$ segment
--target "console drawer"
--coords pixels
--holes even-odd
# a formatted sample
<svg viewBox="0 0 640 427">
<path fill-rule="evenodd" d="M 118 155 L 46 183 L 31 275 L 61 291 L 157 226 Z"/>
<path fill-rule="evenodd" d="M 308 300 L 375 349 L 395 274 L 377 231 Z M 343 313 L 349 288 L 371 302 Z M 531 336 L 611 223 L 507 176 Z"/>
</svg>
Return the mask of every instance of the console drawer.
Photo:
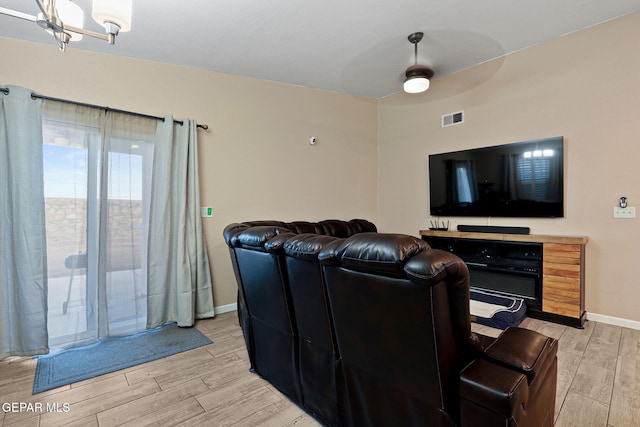
<svg viewBox="0 0 640 427">
<path fill-rule="evenodd" d="M 582 263 L 583 255 L 581 245 L 553 244 L 543 244 L 543 311 L 575 318 L 580 318 L 583 306 L 581 289 L 582 281 Z"/>
</svg>

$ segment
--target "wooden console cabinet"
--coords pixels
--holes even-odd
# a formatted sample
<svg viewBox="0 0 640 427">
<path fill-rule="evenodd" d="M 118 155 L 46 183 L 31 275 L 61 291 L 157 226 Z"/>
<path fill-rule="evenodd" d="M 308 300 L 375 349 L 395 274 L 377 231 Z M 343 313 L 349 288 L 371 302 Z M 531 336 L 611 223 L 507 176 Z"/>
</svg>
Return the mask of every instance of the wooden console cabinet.
<svg viewBox="0 0 640 427">
<path fill-rule="evenodd" d="M 567 236 L 530 235 L 447 231 L 421 230 L 420 234 L 425 241 L 437 241 L 437 239 L 455 239 L 460 241 L 471 240 L 482 240 L 490 242 L 507 242 L 538 243 L 542 245 L 542 263 L 541 310 L 531 310 L 530 317 L 536 317 L 572 326 L 582 327 L 586 319 L 584 289 L 585 249 L 588 237 L 578 236 L 573 237 Z"/>
</svg>

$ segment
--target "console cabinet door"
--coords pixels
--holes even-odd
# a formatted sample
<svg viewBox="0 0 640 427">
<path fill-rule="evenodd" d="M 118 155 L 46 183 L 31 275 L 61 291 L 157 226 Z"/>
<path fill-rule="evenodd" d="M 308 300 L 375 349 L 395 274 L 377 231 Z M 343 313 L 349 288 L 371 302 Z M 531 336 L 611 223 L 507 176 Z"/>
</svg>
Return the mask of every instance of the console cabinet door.
<svg viewBox="0 0 640 427">
<path fill-rule="evenodd" d="M 580 319 L 583 304 L 581 297 L 582 275 L 582 245 L 544 243 L 543 248 L 543 311 Z"/>
</svg>

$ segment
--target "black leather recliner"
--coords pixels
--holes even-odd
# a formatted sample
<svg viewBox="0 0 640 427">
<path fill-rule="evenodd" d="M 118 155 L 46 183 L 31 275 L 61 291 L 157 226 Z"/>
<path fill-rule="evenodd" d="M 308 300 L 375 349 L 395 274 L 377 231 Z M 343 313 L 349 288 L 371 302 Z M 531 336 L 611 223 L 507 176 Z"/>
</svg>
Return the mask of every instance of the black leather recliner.
<svg viewBox="0 0 640 427">
<path fill-rule="evenodd" d="M 330 425 L 339 425 L 341 419 L 339 402 L 344 401 L 344 396 L 337 395 L 343 390 L 338 386 L 341 360 L 335 342 L 333 331 L 333 321 L 327 298 L 321 265 L 318 261 L 318 254 L 325 248 L 342 241 L 335 237 L 310 234 L 301 234 L 290 238 L 284 243 L 285 263 L 293 310 L 296 321 L 298 334 L 299 370 L 302 394 L 302 406 Z"/>
<path fill-rule="evenodd" d="M 311 382 L 309 364 L 299 362 L 299 348 L 307 355 L 306 346 L 301 346 L 285 264 L 283 244 L 290 238 L 302 233 L 311 233 L 312 237 L 317 235 L 347 237 L 360 232 L 377 230 L 375 225 L 365 220 L 355 219 L 350 221 L 328 220 L 315 223 L 302 221 L 288 223 L 277 221 L 257 221 L 231 224 L 224 229 L 224 236 L 229 248 L 238 285 L 238 313 L 252 369 L 297 403 L 303 402 L 300 367 L 305 369 L 304 379 Z M 316 402 L 309 409 L 319 405 L 326 409 L 316 411 L 319 418 L 335 418 L 325 407 L 334 405 L 320 404 L 321 398 L 313 398 L 314 390 L 320 389 L 306 387 L 305 394 L 308 402 Z"/>
<path fill-rule="evenodd" d="M 321 253 L 320 258 L 325 267 L 325 278 L 334 322 L 337 345 L 341 356 L 345 390 L 348 398 L 346 426 L 426 425 L 439 426 L 455 425 L 457 418 L 457 379 L 462 368 L 475 357 L 468 314 L 463 311 L 468 304 L 456 304 L 456 299 L 464 300 L 466 284 L 466 265 L 449 253 L 430 250 L 424 241 L 408 236 L 383 234 L 368 234 L 359 239 L 350 239 Z M 405 269 L 405 263 L 410 263 L 407 267 L 421 283 L 412 282 Z"/>
<path fill-rule="evenodd" d="M 357 426 L 506 426 L 553 426 L 557 369 L 557 341 L 526 329 L 510 328 L 484 350 L 470 328 L 469 297 L 469 274 L 464 262 L 451 253 L 432 249 L 422 240 L 405 235 L 364 233 L 347 239 L 319 253 L 320 261 L 325 265 L 324 272 L 347 398 L 344 425 Z"/>
<path fill-rule="evenodd" d="M 509 328 L 485 349 L 470 329 L 468 269 L 461 259 L 447 252 L 431 249 L 424 241 L 411 236 L 365 232 L 338 238 L 312 234 L 308 223 L 296 227 L 279 223 L 268 225 L 228 226 L 225 232 L 247 313 L 240 315 L 252 364 L 257 372 L 306 410 L 327 425 L 362 426 L 544 426 L 553 424 L 557 370 L 557 341 L 527 329 Z"/>
</svg>

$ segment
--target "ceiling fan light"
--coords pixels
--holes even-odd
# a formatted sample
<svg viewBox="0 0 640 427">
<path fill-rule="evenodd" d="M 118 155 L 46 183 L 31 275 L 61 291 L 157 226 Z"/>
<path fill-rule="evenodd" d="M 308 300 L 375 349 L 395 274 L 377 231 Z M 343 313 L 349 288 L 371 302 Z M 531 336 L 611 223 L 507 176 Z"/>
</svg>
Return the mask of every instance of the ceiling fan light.
<svg viewBox="0 0 640 427">
<path fill-rule="evenodd" d="M 71 26 L 82 29 L 84 28 L 84 12 L 78 5 L 69 0 L 56 0 L 55 6 L 58 16 L 64 25 Z M 65 31 L 71 36 L 71 41 L 79 41 L 83 38 L 82 34 L 69 31 Z"/>
<path fill-rule="evenodd" d="M 403 87 L 406 93 L 422 93 L 429 89 L 430 83 L 430 79 L 434 74 L 433 70 L 423 65 L 415 65 L 408 67 L 405 73 L 406 77 Z"/>
<path fill-rule="evenodd" d="M 414 77 L 410 77 L 405 80 L 403 87 L 406 93 L 420 93 L 424 92 L 429 89 L 430 83 L 429 79 L 424 76 L 416 76 Z"/>
<path fill-rule="evenodd" d="M 132 0 L 93 0 L 92 16 L 95 21 L 102 26 L 109 24 L 116 24 L 119 28 L 119 32 L 128 32 L 131 28 L 132 4 Z"/>
</svg>

